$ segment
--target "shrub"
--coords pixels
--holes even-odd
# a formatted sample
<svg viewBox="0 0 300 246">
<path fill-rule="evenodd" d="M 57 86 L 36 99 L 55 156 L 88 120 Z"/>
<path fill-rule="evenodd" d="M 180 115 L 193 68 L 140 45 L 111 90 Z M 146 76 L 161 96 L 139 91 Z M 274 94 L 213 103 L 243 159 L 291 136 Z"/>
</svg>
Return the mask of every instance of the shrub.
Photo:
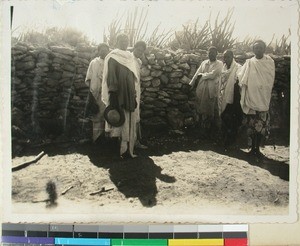
<svg viewBox="0 0 300 246">
<path fill-rule="evenodd" d="M 34 45 L 46 45 L 50 43 L 54 43 L 68 45 L 73 47 L 80 43 L 83 43 L 90 44 L 90 42 L 86 36 L 81 32 L 73 28 L 60 28 L 55 27 L 51 28 L 47 28 L 46 30 L 40 32 L 32 29 L 29 29 L 18 36 L 17 40 L 20 41 L 30 43 Z"/>
</svg>

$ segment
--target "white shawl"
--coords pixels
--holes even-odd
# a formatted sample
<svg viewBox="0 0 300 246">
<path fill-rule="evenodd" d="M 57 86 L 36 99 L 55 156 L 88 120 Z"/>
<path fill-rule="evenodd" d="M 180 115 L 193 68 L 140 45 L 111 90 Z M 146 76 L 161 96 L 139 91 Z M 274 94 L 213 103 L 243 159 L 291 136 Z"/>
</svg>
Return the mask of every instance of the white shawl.
<svg viewBox="0 0 300 246">
<path fill-rule="evenodd" d="M 275 65 L 273 60 L 269 55 L 264 55 L 262 59 L 258 59 L 255 57 L 248 59 L 242 67 L 238 75 L 239 80 L 239 84 L 241 88 L 241 105 L 242 109 L 245 114 L 252 114 L 256 111 L 268 111 L 271 98 L 271 95 L 274 82 L 275 74 Z"/>
<path fill-rule="evenodd" d="M 237 74 L 239 70 L 242 66 L 233 60 L 231 65 L 229 69 L 227 69 L 227 65 L 225 63 L 222 70 L 220 88 L 220 113 L 222 113 L 225 109 L 227 104 L 231 104 L 233 103 L 234 95 L 234 85 L 237 79 Z"/>
<path fill-rule="evenodd" d="M 107 55 L 104 61 L 103 75 L 102 86 L 102 100 L 107 106 L 109 103 L 109 93 L 107 84 L 108 70 L 108 62 L 110 58 L 114 58 L 117 62 L 126 67 L 131 71 L 132 71 L 134 75 L 136 80 L 139 78 L 137 67 L 132 53 L 118 49 L 114 49 Z"/>
</svg>

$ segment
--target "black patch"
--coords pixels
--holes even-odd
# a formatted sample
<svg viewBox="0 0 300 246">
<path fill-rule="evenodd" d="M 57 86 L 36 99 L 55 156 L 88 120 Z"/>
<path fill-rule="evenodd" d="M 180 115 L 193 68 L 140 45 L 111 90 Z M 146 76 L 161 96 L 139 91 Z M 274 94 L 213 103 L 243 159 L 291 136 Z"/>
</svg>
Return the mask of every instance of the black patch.
<svg viewBox="0 0 300 246">
<path fill-rule="evenodd" d="M 98 236 L 97 232 L 74 232 L 74 238 L 97 238 Z"/>
<path fill-rule="evenodd" d="M 47 232 L 45 231 L 27 231 L 27 237 L 47 237 Z"/>
<path fill-rule="evenodd" d="M 174 233 L 174 239 L 197 239 L 198 237 L 198 233 L 196 232 L 180 232 L 178 233 Z"/>
<path fill-rule="evenodd" d="M 68 232 L 54 231 L 50 231 L 49 233 L 49 237 L 58 237 L 69 238 L 73 238 L 73 232 Z"/>
<path fill-rule="evenodd" d="M 221 232 L 199 232 L 199 234 L 198 238 L 201 239 L 206 239 L 223 238 L 223 233 Z"/>
<path fill-rule="evenodd" d="M 148 239 L 148 233 L 138 233 L 132 232 L 134 233 L 124 233 L 124 238 L 127 239 Z"/>
<path fill-rule="evenodd" d="M 247 232 L 224 232 L 223 234 L 223 238 L 247 238 Z"/>
<path fill-rule="evenodd" d="M 173 233 L 169 232 L 171 233 L 149 233 L 149 239 L 173 239 Z"/>
<path fill-rule="evenodd" d="M 123 233 L 115 233 L 103 232 L 99 232 L 99 238 L 110 238 L 119 239 L 123 239 Z"/>
<path fill-rule="evenodd" d="M 23 237 L 25 236 L 25 232 L 23 231 L 18 231 L 6 230 L 2 230 L 2 236 L 19 236 Z"/>
</svg>

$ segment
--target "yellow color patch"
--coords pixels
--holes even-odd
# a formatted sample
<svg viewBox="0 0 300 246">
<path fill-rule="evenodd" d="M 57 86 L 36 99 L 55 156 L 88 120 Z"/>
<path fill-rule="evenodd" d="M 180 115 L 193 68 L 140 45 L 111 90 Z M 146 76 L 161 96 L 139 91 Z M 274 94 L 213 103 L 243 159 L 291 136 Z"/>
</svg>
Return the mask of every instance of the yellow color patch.
<svg viewBox="0 0 300 246">
<path fill-rule="evenodd" d="M 169 246 L 223 246 L 224 244 L 224 239 L 169 239 Z"/>
</svg>

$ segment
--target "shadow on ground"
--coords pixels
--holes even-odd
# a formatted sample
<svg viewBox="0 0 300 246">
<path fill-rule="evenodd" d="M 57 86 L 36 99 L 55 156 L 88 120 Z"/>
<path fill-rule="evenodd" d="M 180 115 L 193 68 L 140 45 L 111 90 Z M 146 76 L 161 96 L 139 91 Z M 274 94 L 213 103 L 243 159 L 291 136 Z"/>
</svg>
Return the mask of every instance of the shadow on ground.
<svg viewBox="0 0 300 246">
<path fill-rule="evenodd" d="M 100 168 L 104 168 L 109 170 L 110 178 L 120 192 L 124 194 L 126 198 L 133 197 L 137 197 L 145 207 L 155 206 L 157 192 L 156 179 L 169 183 L 176 182 L 176 178 L 162 173 L 162 169 L 149 157 L 154 156 L 161 156 L 180 151 L 190 152 L 199 150 L 206 151 L 213 151 L 221 155 L 225 155 L 245 161 L 252 165 L 260 167 L 285 180 L 289 180 L 289 165 L 284 162 L 271 159 L 266 157 L 259 159 L 250 156 L 239 148 L 235 148 L 225 152 L 221 145 L 210 140 L 203 140 L 195 129 L 191 129 L 182 134 L 174 133 L 166 133 L 155 136 L 146 136 L 146 143 L 150 148 L 137 151 L 138 157 L 133 159 L 123 159 L 118 156 L 119 148 L 117 140 L 105 139 L 96 143 L 77 143 L 73 142 L 38 146 L 24 149 L 22 155 L 36 155 L 42 150 L 50 156 L 71 154 L 72 153 L 78 153 L 88 156 L 92 164 Z M 288 145 L 288 141 L 283 141 L 279 135 L 276 144 L 284 145 Z"/>
</svg>

